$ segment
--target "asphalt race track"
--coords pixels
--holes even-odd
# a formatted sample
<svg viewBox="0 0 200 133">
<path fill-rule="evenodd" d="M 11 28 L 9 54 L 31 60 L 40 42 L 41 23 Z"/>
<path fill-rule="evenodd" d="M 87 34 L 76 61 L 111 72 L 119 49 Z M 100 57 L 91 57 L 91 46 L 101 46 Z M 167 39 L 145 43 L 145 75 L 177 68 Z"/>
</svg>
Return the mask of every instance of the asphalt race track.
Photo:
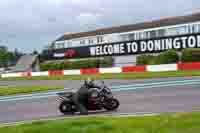
<svg viewBox="0 0 200 133">
<path fill-rule="evenodd" d="M 171 112 L 181 112 L 196 111 L 200 111 L 200 85 L 194 84 L 188 85 L 168 87 L 155 88 L 141 89 L 129 91 L 124 91 L 114 92 L 115 96 L 119 99 L 121 104 L 119 109 L 115 112 L 102 112 L 108 114 L 112 113 L 113 114 L 139 114 L 137 115 L 146 114 L 158 113 Z M 0 102 L 0 123 L 7 123 L 20 121 L 38 119 L 45 118 L 64 117 L 57 109 L 58 103 L 55 99 L 57 97 L 50 97 L 48 98 L 34 99 L 28 100 L 16 101 L 4 102 Z M 110 80 L 106 82 L 110 85 L 128 84 L 141 83 L 145 83 L 161 81 L 171 81 L 176 80 L 193 79 L 191 78 L 168 78 L 166 79 L 142 80 Z M 11 82 L 11 85 L 16 84 L 24 83 L 25 84 L 32 84 L 36 81 L 29 81 L 29 83 L 22 81 L 1 81 L 0 85 Z M 67 87 L 68 80 L 67 82 L 60 81 L 55 82 L 62 82 Z M 79 81 L 74 81 L 73 85 L 74 84 Z M 39 81 L 42 82 L 50 82 L 48 81 Z M 200 79 L 198 78 L 192 78 L 195 79 Z"/>
<path fill-rule="evenodd" d="M 73 80 L 27 80 L 9 81 L 1 81 L 0 79 L 0 90 L 3 87 L 8 86 L 12 87 L 13 86 L 28 86 L 41 85 L 58 86 L 65 86 L 67 88 L 76 88 L 80 87 L 80 86 L 83 82 L 83 80 L 79 81 Z M 200 79 L 200 77 L 185 77 L 181 78 L 159 78 L 155 79 L 135 80 L 115 80 L 117 79 L 111 80 L 105 80 L 105 83 L 110 86 L 122 85 L 142 83 L 149 83 L 163 81 L 178 81 L 190 79 Z"/>
</svg>

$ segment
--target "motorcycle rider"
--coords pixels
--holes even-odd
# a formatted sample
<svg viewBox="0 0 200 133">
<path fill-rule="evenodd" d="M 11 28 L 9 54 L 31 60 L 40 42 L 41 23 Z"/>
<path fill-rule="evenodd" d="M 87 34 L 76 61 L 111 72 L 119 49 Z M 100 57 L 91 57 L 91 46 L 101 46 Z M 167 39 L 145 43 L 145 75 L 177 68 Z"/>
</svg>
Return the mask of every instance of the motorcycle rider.
<svg viewBox="0 0 200 133">
<path fill-rule="evenodd" d="M 100 89 L 101 87 L 95 84 L 93 79 L 88 78 L 84 83 L 83 86 L 81 86 L 79 90 L 74 94 L 73 99 L 73 100 L 75 104 L 79 110 L 81 114 L 86 114 L 84 115 L 88 114 L 87 107 L 86 109 L 88 98 L 92 90 L 92 88 L 96 88 Z"/>
</svg>

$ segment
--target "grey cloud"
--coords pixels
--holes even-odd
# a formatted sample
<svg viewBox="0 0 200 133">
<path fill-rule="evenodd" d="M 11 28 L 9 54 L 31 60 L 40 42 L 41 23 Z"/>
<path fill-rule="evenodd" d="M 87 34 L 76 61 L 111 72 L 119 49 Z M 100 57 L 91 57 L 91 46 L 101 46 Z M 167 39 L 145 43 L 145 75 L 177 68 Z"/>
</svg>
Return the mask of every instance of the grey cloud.
<svg viewBox="0 0 200 133">
<path fill-rule="evenodd" d="M 41 50 L 46 44 L 60 36 L 66 32 L 76 32 L 88 30 L 93 30 L 97 28 L 107 27 L 111 26 L 134 23 L 157 19 L 167 16 L 185 15 L 193 12 L 199 10 L 200 4 L 200 0 L 192 0 L 188 1 L 182 0 L 168 0 L 164 1 L 160 0 L 104 0 L 9 0 L 3 1 L 0 1 L 0 29 L 0 40 L 5 40 L 5 44 L 10 48 L 14 49 L 16 47 L 22 50 L 27 51 L 31 51 L 36 48 L 36 49 Z"/>
</svg>

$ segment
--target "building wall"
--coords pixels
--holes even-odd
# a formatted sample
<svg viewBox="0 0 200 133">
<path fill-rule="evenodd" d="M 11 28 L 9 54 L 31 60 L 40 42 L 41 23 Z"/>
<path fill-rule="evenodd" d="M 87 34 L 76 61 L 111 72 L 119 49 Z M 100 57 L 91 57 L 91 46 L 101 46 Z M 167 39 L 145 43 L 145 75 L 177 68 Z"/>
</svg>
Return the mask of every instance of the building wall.
<svg viewBox="0 0 200 133">
<path fill-rule="evenodd" d="M 136 31 L 127 32 L 110 34 L 103 35 L 91 36 L 80 38 L 73 39 L 69 40 L 62 41 L 58 41 L 54 43 L 54 47 L 55 49 L 60 48 L 65 48 L 76 47 L 92 45 L 107 43 L 118 42 L 123 41 L 138 40 L 149 39 L 159 37 L 180 35 L 194 33 L 200 33 L 200 22 L 196 22 L 194 23 L 190 23 L 177 25 L 171 26 L 160 27 L 149 29 L 140 30 Z"/>
<path fill-rule="evenodd" d="M 135 55 L 130 55 L 128 56 L 117 56 L 113 57 L 114 61 L 113 67 L 114 66 L 118 67 L 125 66 L 131 66 L 136 65 L 136 60 L 137 56 Z"/>
<path fill-rule="evenodd" d="M 118 67 L 119 65 L 119 67 L 128 66 L 136 66 L 137 62 L 137 56 L 140 56 L 138 55 L 129 55 L 125 56 L 117 56 L 113 57 L 114 61 L 113 67 L 114 66 Z M 149 54 L 147 55 L 152 55 L 156 56 L 160 54 L 158 53 L 151 53 L 153 54 Z"/>
<path fill-rule="evenodd" d="M 189 23 L 176 25 L 170 26 L 160 27 L 149 29 L 145 29 L 136 31 L 126 32 L 117 33 L 101 35 L 91 36 L 79 38 L 68 40 L 62 41 L 58 41 L 53 44 L 54 49 L 65 48 L 78 47 L 92 45 L 109 43 L 118 42 L 128 41 L 137 40 L 141 40 L 155 38 L 169 36 L 174 36 L 187 34 L 200 33 L 200 20 L 199 22 Z M 130 55 L 128 56 L 115 56 L 113 57 L 114 61 L 114 66 L 121 66 L 136 65 L 136 59 L 138 55 Z"/>
</svg>

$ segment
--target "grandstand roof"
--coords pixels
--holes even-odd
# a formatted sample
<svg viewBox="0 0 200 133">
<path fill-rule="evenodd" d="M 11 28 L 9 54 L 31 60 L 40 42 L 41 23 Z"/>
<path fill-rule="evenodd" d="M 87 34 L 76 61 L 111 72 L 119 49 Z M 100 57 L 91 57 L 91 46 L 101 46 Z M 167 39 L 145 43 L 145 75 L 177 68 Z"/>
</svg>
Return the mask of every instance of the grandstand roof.
<svg viewBox="0 0 200 133">
<path fill-rule="evenodd" d="M 114 33 L 127 32 L 136 30 L 140 30 L 144 29 L 160 27 L 173 25 L 180 24 L 188 23 L 193 22 L 200 21 L 200 12 L 196 13 L 195 13 L 185 16 L 181 16 L 173 17 L 163 18 L 159 20 L 155 20 L 147 22 L 140 23 L 134 24 L 124 25 L 107 28 L 103 28 L 91 31 L 83 32 L 73 33 L 69 33 L 65 34 L 56 40 L 56 41 L 60 41 L 73 39 L 78 38 L 92 36 L 108 34 Z"/>
</svg>

